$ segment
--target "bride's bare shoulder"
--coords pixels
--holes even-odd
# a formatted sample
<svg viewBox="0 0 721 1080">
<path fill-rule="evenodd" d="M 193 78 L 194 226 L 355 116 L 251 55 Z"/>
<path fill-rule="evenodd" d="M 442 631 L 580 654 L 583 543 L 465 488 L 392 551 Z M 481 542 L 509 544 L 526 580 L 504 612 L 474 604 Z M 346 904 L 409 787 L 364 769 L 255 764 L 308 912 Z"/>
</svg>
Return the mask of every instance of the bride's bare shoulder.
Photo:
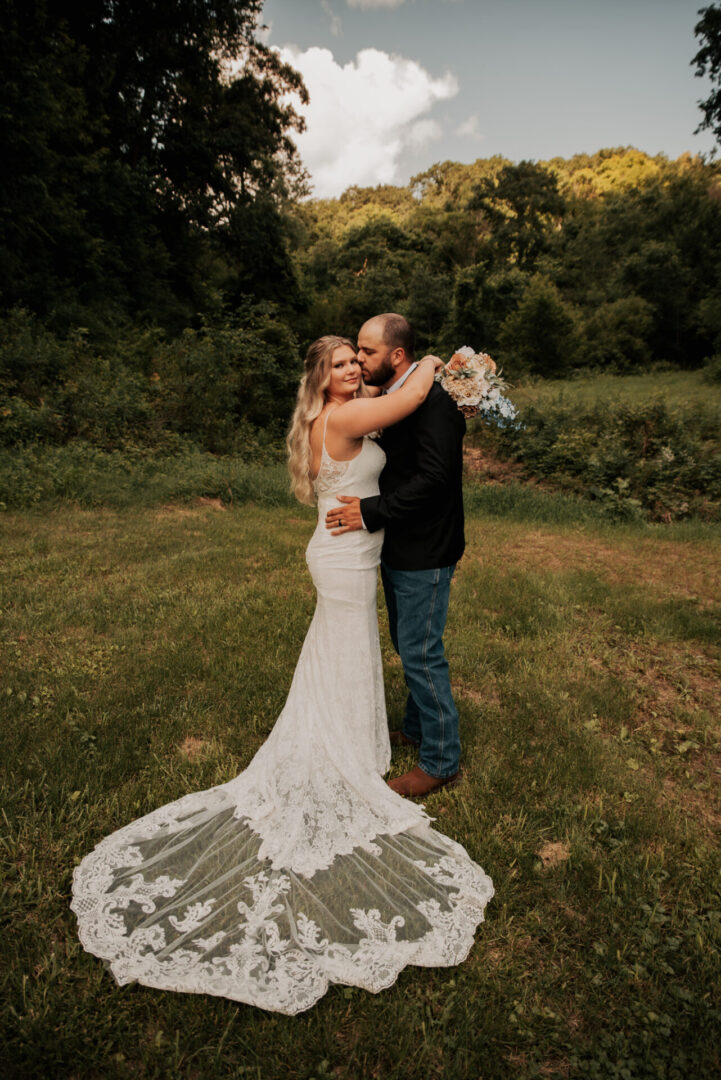
<svg viewBox="0 0 721 1080">
<path fill-rule="evenodd" d="M 312 454 L 316 456 L 320 454 L 322 447 L 324 433 L 327 419 L 329 414 L 329 410 L 325 409 L 312 421 L 309 431 L 308 436 Z"/>
</svg>

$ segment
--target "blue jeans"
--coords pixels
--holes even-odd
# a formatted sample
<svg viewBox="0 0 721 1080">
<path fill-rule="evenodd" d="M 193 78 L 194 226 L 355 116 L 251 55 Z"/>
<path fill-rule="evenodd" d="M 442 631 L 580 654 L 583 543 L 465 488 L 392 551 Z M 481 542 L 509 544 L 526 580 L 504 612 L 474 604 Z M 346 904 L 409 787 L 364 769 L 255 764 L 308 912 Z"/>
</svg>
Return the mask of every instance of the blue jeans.
<svg viewBox="0 0 721 1080">
<path fill-rule="evenodd" d="M 419 765 L 430 776 L 444 778 L 457 773 L 460 762 L 460 745 L 458 727 L 458 714 L 453 700 L 442 638 L 447 616 L 450 586 L 455 566 L 416 571 L 393 570 L 381 562 L 381 571 L 393 645 L 401 660 L 409 693 L 402 728 L 404 735 L 420 747 Z"/>
</svg>

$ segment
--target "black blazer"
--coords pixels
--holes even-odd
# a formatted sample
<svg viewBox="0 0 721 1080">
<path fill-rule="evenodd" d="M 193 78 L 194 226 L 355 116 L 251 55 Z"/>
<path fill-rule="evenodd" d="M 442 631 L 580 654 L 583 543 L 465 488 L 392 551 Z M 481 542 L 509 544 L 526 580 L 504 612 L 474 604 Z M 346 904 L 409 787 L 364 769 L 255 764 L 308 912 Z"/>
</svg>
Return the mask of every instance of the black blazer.
<svg viewBox="0 0 721 1080">
<path fill-rule="evenodd" d="M 361 499 L 360 504 L 364 523 L 371 533 L 385 527 L 382 559 L 391 568 L 401 570 L 424 570 L 456 564 L 465 549 L 462 486 L 462 442 L 466 427 L 465 419 L 451 398 L 438 384 L 434 383 L 424 403 L 412 414 L 383 432 L 380 443 L 388 459 L 379 479 L 380 495 Z"/>
</svg>

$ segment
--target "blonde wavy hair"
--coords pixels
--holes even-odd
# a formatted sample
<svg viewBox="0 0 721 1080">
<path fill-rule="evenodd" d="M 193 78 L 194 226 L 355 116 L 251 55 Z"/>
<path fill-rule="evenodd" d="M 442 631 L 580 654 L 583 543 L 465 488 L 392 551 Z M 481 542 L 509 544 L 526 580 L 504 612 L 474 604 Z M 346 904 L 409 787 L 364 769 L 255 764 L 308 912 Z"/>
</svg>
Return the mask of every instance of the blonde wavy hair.
<svg viewBox="0 0 721 1080">
<path fill-rule="evenodd" d="M 355 345 L 349 339 L 334 335 L 325 335 L 311 344 L 305 357 L 305 372 L 298 387 L 296 404 L 286 442 L 288 453 L 288 465 L 291 478 L 291 490 L 299 501 L 308 505 L 314 505 L 316 500 L 311 477 L 312 457 L 310 443 L 310 431 L 313 423 L 321 413 L 328 400 L 327 389 L 330 383 L 332 355 L 336 349 L 342 346 L 349 346 L 355 353 Z M 362 383 L 356 396 L 365 396 L 366 390 Z"/>
</svg>

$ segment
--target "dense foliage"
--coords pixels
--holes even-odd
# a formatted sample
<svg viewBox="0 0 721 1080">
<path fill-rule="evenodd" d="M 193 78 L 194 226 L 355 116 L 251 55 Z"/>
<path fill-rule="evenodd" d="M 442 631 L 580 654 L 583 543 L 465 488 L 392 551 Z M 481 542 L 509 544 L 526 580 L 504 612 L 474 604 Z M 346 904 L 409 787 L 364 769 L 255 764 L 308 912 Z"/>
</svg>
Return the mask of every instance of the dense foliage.
<svg viewBox="0 0 721 1080">
<path fill-rule="evenodd" d="M 659 367 L 704 368 L 711 386 L 721 371 L 721 165 L 686 155 L 674 161 L 625 147 L 544 162 L 479 159 L 472 164 L 438 163 L 402 187 L 349 188 L 339 199 L 302 201 L 306 179 L 290 135 L 303 125 L 292 104 L 306 97 L 301 80 L 259 37 L 260 0 L 95 0 L 83 5 L 7 2 L 0 13 L 0 130 L 6 152 L 0 186 L 0 447 L 61 447 L 81 440 L 100 453 L 172 453 L 194 447 L 217 454 L 272 458 L 291 410 L 303 350 L 320 333 L 354 334 L 365 317 L 383 310 L 400 310 L 416 325 L 420 348 L 445 353 L 465 343 L 492 353 L 512 383 L 599 371 L 629 374 Z M 552 477 L 663 518 L 718 503 L 718 448 L 691 413 L 677 433 L 660 417 L 666 458 L 634 452 L 649 418 L 636 408 L 621 420 L 591 409 L 574 416 L 551 412 L 523 415 L 524 427 L 506 433 L 494 449 L 517 457 L 537 476 Z M 713 81 L 701 124 L 720 132 L 721 11 L 715 4 L 700 11 L 696 71 Z"/>
<path fill-rule="evenodd" d="M 351 330 L 368 311 L 394 308 L 417 322 L 422 345 L 445 349 L 467 343 L 497 355 L 512 378 L 527 373 L 551 376 L 586 368 L 634 371 L 657 361 L 693 368 L 721 348 L 721 169 L 687 155 L 675 161 L 626 148 L 538 164 L 493 158 L 467 165 L 445 162 L 416 177 L 407 188 L 350 189 L 338 200 L 315 201 L 298 208 L 299 234 L 295 255 L 308 302 L 303 326 L 309 339 L 323 330 Z"/>
<path fill-rule="evenodd" d="M 303 176 L 288 132 L 301 123 L 285 97 L 290 91 L 306 96 L 300 77 L 255 37 L 262 0 L 92 0 L 83 4 L 7 1 L 0 15 L 0 132 L 4 149 L 0 197 L 0 301 L 4 307 L 23 303 L 61 334 L 80 323 L 96 331 L 131 320 L 182 330 L 201 311 L 207 312 L 246 293 L 266 299 L 287 298 L 295 289 L 284 241 L 283 202 L 298 189 Z"/>
<path fill-rule="evenodd" d="M 652 394 L 644 401 L 601 400 L 585 405 L 558 398 L 535 405 L 528 405 L 522 410 L 523 424 L 502 429 L 479 428 L 472 437 L 476 444 L 504 458 L 510 457 L 522 464 L 527 475 L 548 483 L 554 488 L 591 497 L 612 517 L 629 520 L 646 518 L 666 522 L 694 516 L 713 521 L 721 521 L 721 409 L 711 401 L 704 408 L 694 404 L 670 404 L 662 394 Z"/>
<path fill-rule="evenodd" d="M 712 4 L 698 11 L 701 18 L 694 29 L 701 46 L 693 61 L 698 76 L 710 76 L 712 87 L 707 98 L 699 103 L 704 116 L 698 130 L 709 129 L 714 133 L 717 141 L 721 142 L 721 8 L 716 4 Z"/>
<path fill-rule="evenodd" d="M 248 303 L 221 323 L 205 323 L 171 340 L 154 330 L 130 332 L 100 350 L 80 330 L 61 341 L 23 311 L 12 312 L 0 329 L 0 447 L 32 443 L 62 444 L 80 438 L 104 450 L 137 448 L 176 450 L 181 442 L 190 442 L 216 453 L 244 454 L 282 435 L 289 403 L 295 392 L 298 374 L 289 359 L 295 356 L 296 342 L 288 327 L 270 305 Z"/>
</svg>

